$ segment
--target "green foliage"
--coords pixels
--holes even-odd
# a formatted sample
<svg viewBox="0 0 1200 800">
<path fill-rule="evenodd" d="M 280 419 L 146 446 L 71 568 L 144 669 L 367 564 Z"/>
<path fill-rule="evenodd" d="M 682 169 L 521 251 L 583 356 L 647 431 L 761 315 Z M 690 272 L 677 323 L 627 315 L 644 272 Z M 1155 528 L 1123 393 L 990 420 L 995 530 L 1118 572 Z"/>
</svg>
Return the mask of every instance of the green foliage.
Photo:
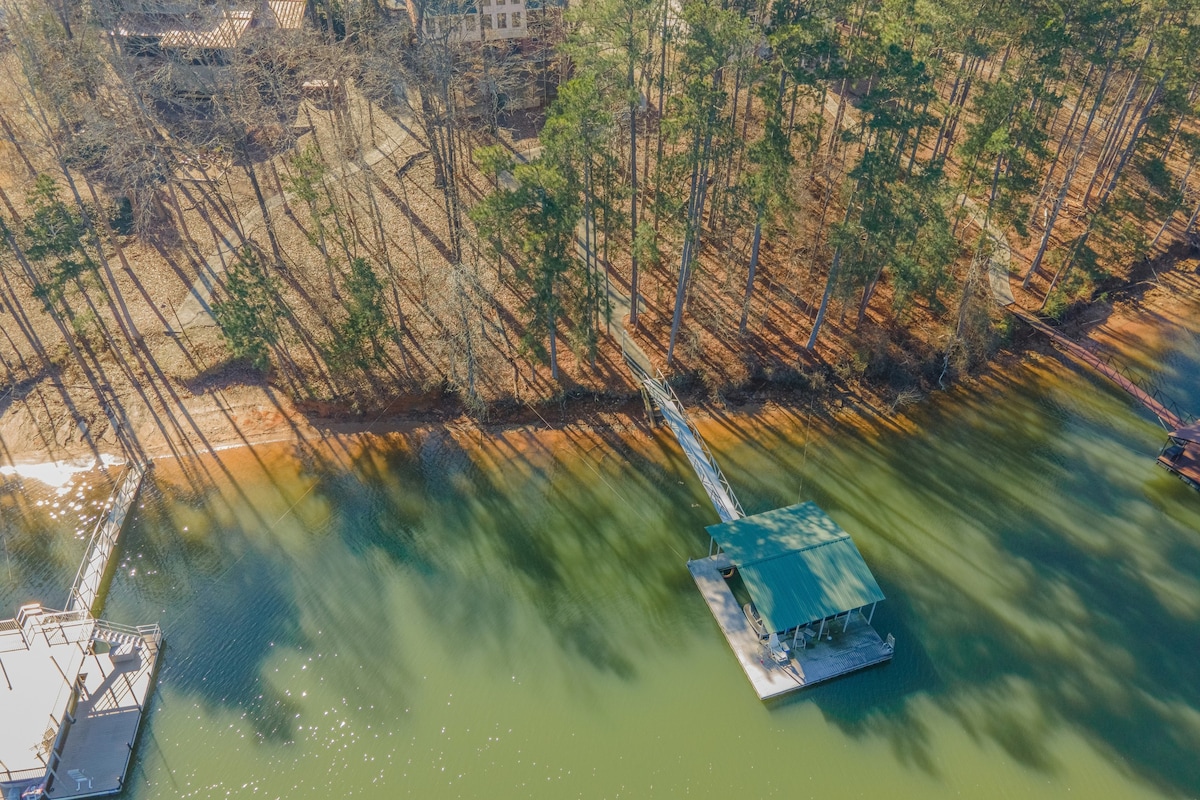
<svg viewBox="0 0 1200 800">
<path fill-rule="evenodd" d="M 40 174 L 25 199 L 32 211 L 24 223 L 25 254 L 37 270 L 34 295 L 43 302 L 45 310 L 49 311 L 63 300 L 65 288 L 72 283 L 79 284 L 83 276 L 96 270 L 97 266 L 83 244 L 87 230 L 82 214 L 62 201 L 58 184 L 48 175 Z"/>
<path fill-rule="evenodd" d="M 323 185 L 328 169 L 316 145 L 311 143 L 288 160 L 291 171 L 283 180 L 284 187 L 295 197 L 305 203 L 309 210 L 311 227 L 307 233 L 310 243 L 321 248 L 323 254 L 328 258 L 325 241 L 325 220 L 334 212 L 330 205 L 321 201 L 327 199 Z"/>
<path fill-rule="evenodd" d="M 767 113 L 762 136 L 748 147 L 747 158 L 753 168 L 744 181 L 757 222 L 766 219 L 770 214 L 790 207 L 791 169 L 794 163 L 791 147 L 785 128 L 785 116 L 779 81 L 772 77 L 759 85 L 757 93 L 764 103 Z"/>
<path fill-rule="evenodd" d="M 1010 226 L 1022 237 L 1028 236 L 1026 221 L 1029 215 L 1029 195 L 1040 186 L 1041 166 L 1047 157 L 1045 124 L 1047 114 L 1061 102 L 1061 98 L 1049 92 L 1027 74 L 1019 80 L 1003 76 L 993 83 L 985 84 L 975 96 L 973 120 L 966 124 L 967 135 L 959 150 L 964 162 L 965 190 L 969 192 L 972 185 L 980 185 L 987 196 L 989 216 L 1001 225 Z"/>
<path fill-rule="evenodd" d="M 577 262 L 574 256 L 575 229 L 583 209 L 571 161 L 558 156 L 549 145 L 540 159 L 514 167 L 515 188 L 499 188 L 483 199 L 471 212 L 482 236 L 496 254 L 512 260 L 517 280 L 527 292 L 523 306 L 523 348 L 541 362 L 548 361 L 547 340 L 555 333 L 557 322 L 563 310 L 562 291 L 571 289 L 570 273 Z"/>
<path fill-rule="evenodd" d="M 134 230 L 134 220 L 132 204 L 128 197 L 121 196 L 116 201 L 109 217 L 109 224 L 115 234 L 126 236 L 132 234 Z"/>
<path fill-rule="evenodd" d="M 335 369 L 342 369 L 347 365 L 353 365 L 365 370 L 383 362 L 382 341 L 394 333 L 385 314 L 383 288 L 375 271 L 367 260 L 361 257 L 351 260 L 349 274 L 344 281 L 348 298 L 346 319 L 334 326 L 334 339 L 328 349 L 328 359 Z"/>
<path fill-rule="evenodd" d="M 280 322 L 288 313 L 278 293 L 278 282 L 267 274 L 255 252 L 247 246 L 227 272 L 224 287 L 225 298 L 213 303 L 213 313 L 234 358 L 246 360 L 256 368 L 264 372 L 270 367 L 270 350 L 280 339 Z"/>
</svg>

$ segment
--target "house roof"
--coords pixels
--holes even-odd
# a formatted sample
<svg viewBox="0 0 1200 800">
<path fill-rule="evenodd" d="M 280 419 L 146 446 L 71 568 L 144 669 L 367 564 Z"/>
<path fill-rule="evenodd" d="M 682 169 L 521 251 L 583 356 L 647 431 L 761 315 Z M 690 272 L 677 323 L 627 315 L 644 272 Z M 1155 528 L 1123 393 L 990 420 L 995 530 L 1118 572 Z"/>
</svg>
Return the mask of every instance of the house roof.
<svg viewBox="0 0 1200 800">
<path fill-rule="evenodd" d="M 131 13 L 122 16 L 113 32 L 118 37 L 144 37 L 158 39 L 161 47 L 184 49 L 228 49 L 238 47 L 250 27 L 263 27 L 284 30 L 297 30 L 303 27 L 308 0 L 268 0 L 233 9 L 211 7 L 187 14 L 164 12 Z"/>
<path fill-rule="evenodd" d="M 782 631 L 883 600 L 884 596 L 849 534 L 814 503 L 807 502 L 708 527 L 709 532 L 739 571 L 769 631 Z"/>
</svg>

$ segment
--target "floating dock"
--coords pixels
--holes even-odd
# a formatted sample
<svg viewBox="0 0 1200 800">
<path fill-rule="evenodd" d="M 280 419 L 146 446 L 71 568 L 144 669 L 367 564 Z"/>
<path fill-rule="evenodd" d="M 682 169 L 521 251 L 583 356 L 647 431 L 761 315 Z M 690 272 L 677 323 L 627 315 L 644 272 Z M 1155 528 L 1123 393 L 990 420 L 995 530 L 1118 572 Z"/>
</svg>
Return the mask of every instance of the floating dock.
<svg viewBox="0 0 1200 800">
<path fill-rule="evenodd" d="M 713 539 L 708 557 L 689 561 L 687 567 L 712 614 L 760 699 L 771 698 L 892 659 L 895 637 L 881 638 L 871 626 L 875 605 L 885 598 L 849 535 L 812 502 L 747 517 L 731 487 L 678 398 L 660 375 L 651 375 L 647 367 L 627 354 L 625 360 L 641 383 L 647 399 L 657 406 L 704 488 L 723 523 L 707 527 Z M 725 577 L 738 571 L 763 626 L 756 632 Z"/>
<path fill-rule="evenodd" d="M 782 637 L 790 652 L 790 659 L 781 665 L 772 659 L 764 642 L 752 628 L 722 574 L 733 566 L 724 553 L 687 562 L 689 571 L 739 663 L 760 699 L 768 699 L 817 684 L 860 669 L 888 661 L 893 657 L 894 640 L 883 641 L 859 610 L 832 621 L 819 643 L 810 634 L 800 633 L 805 640 L 804 647 L 794 646 L 795 637 Z"/>
<path fill-rule="evenodd" d="M 1168 440 L 1157 458 L 1157 463 L 1195 489 L 1200 490 L 1200 423 L 1193 423 L 1170 432 Z"/>
<path fill-rule="evenodd" d="M 67 611 L 54 611 L 34 602 L 21 607 L 14 619 L 0 620 L 0 799 L 17 800 L 24 797 L 85 798 L 116 794 L 122 790 L 149 695 L 153 688 L 163 637 L 158 625 L 126 627 L 93 617 L 117 539 L 146 472 L 144 466 L 135 464 L 126 471 L 94 532 L 69 597 Z"/>
</svg>

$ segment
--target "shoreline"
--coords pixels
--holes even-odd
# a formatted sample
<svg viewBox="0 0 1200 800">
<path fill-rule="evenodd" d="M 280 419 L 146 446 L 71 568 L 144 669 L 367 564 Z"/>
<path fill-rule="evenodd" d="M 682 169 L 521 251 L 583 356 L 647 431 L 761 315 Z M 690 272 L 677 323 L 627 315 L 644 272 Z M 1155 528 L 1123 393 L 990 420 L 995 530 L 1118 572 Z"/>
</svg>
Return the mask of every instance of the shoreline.
<svg viewBox="0 0 1200 800">
<path fill-rule="evenodd" d="M 500 436 L 517 432 L 578 431 L 654 435 L 639 396 L 584 394 L 543 407 L 512 403 L 499 406 L 484 420 L 468 414 L 454 396 L 438 392 L 401 397 L 375 416 L 320 404 L 294 403 L 267 385 L 233 385 L 193 397 L 180 408 L 200 442 L 165 436 L 161 419 L 129 419 L 127 425 L 146 460 L 157 461 L 211 455 L 239 448 L 302 442 L 310 444 L 364 435 L 425 434 L 443 430 Z M 1119 298 L 1112 302 L 1105 297 L 1076 311 L 1061 327 L 1084 344 L 1111 349 L 1125 341 L 1146 339 L 1149 314 L 1169 325 L 1181 324 L 1198 300 L 1188 291 L 1200 287 L 1196 258 L 1179 259 L 1170 270 L 1113 292 Z M 746 418 L 792 411 L 807 404 L 807 412 L 834 424 L 856 414 L 876 420 L 886 418 L 903 425 L 904 411 L 894 406 L 890 409 L 865 386 L 841 393 L 831 387 L 820 393 L 768 384 L 729 388 L 725 400 L 683 391 L 689 410 L 701 424 L 729 417 Z M 82 436 L 75 445 L 50 448 L 10 435 L 0 417 L 0 478 L 14 474 L 31 476 L 46 465 L 82 472 L 79 465 L 90 462 L 90 469 L 124 463 L 115 442 L 91 441 Z M 984 368 L 944 388 L 922 395 L 918 407 L 935 394 L 970 385 L 1029 362 L 1033 356 L 1054 351 L 1049 342 L 1023 331 L 1008 345 L 996 352 Z"/>
</svg>

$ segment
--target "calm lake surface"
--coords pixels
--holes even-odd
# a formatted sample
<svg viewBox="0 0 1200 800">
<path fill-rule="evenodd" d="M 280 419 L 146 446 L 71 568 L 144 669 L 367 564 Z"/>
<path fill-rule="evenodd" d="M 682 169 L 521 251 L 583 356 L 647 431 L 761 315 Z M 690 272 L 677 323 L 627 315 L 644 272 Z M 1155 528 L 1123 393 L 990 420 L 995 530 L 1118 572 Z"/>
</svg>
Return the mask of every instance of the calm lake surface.
<svg viewBox="0 0 1200 800">
<path fill-rule="evenodd" d="M 1178 798 L 1200 793 L 1200 496 L 1153 464 L 1163 431 L 1115 390 L 1052 358 L 1042 358 L 936 398 L 899 420 L 809 420 L 803 410 L 707 422 L 701 428 L 748 512 L 814 499 L 851 533 L 888 597 L 875 614 L 876 629 L 898 639 L 894 662 L 766 705 L 757 700 L 683 566 L 708 549 L 704 527 L 717 519 L 679 451 L 666 435 L 449 431 L 420 436 L 380 436 L 225 452 L 220 459 L 158 465 L 124 536 L 104 616 L 124 623 L 162 621 L 167 641 L 159 683 L 135 761 L 128 798 L 258 797 L 585 798 L 651 797 Z M 1 493 L 0 613 L 30 599 L 61 606 L 83 550 L 83 532 L 108 492 L 104 480 L 89 474 L 58 490 L 28 480 Z M 1191 409 L 1200 409 L 1200 332 L 1165 324 L 1130 336 L 1123 345 Z"/>
</svg>

